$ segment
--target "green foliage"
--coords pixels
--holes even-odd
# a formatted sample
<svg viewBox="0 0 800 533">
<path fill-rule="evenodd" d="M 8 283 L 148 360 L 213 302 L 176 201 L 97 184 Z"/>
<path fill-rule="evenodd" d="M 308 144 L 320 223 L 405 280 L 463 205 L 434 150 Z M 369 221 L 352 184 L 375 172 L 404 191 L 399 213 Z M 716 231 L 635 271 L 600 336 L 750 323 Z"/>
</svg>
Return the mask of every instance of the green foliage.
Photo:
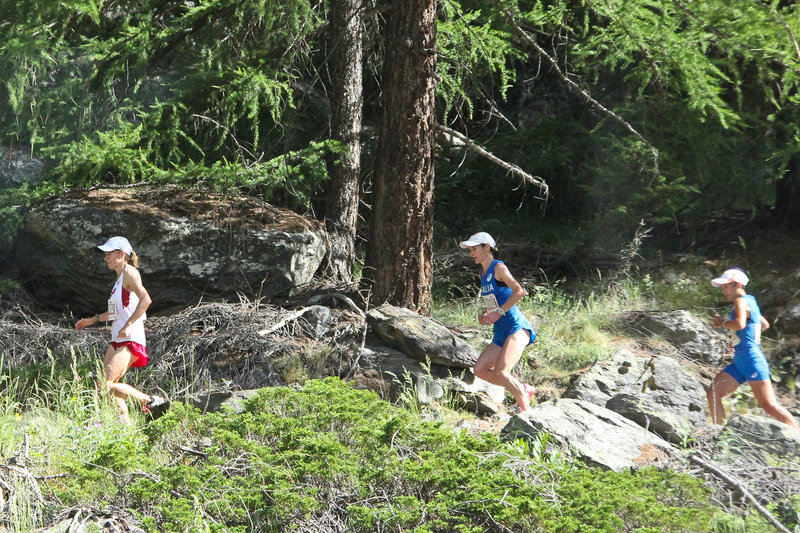
<svg viewBox="0 0 800 533">
<path fill-rule="evenodd" d="M 11 279 L 5 278 L 0 277 L 0 299 L 9 291 L 20 287 L 20 284 L 16 281 Z"/>
<path fill-rule="evenodd" d="M 66 187 L 145 181 L 174 174 L 177 181 L 185 175 L 184 168 L 198 173 L 210 166 L 212 175 L 232 160 L 231 174 L 241 174 L 243 170 L 268 171 L 280 165 L 260 162 L 284 152 L 262 143 L 262 128 L 279 125 L 287 111 L 295 106 L 291 84 L 311 53 L 306 39 L 322 22 L 311 2 L 283 2 L 215 0 L 197 5 L 145 2 L 128 5 L 123 9 L 91 2 L 0 2 L 0 12 L 35 13 L 31 18 L 11 16 L 11 21 L 0 26 L 0 72 L 4 73 L 5 94 L 0 93 L 1 139 L 30 143 L 33 153 L 50 157 L 57 163 L 49 177 Z M 318 166 L 311 148 L 298 153 L 309 158 L 308 167 Z M 291 190 L 293 182 L 283 176 L 274 180 Z M 297 158 L 292 152 L 283 158 Z"/>
<path fill-rule="evenodd" d="M 2 421 L 28 434 L 33 466 L 54 476 L 43 487 L 45 496 L 70 505 L 123 505 L 137 514 L 148 531 L 282 531 L 310 528 L 332 518 L 354 533 L 383 529 L 478 532 L 494 526 L 519 532 L 550 531 L 616 531 L 620 528 L 639 531 L 708 531 L 716 512 L 701 482 L 666 471 L 649 470 L 616 474 L 568 464 L 542 440 L 529 447 L 521 443 L 502 443 L 492 435 L 470 436 L 441 425 L 427 423 L 363 390 L 355 390 L 339 380 L 330 378 L 323 381 L 308 381 L 299 392 L 286 388 L 264 389 L 246 402 L 242 413 L 225 412 L 205 415 L 183 403 L 175 403 L 166 416 L 144 426 L 123 424 L 111 418 L 70 419 L 48 410 L 29 411 L 20 418 Z"/>
<path fill-rule="evenodd" d="M 442 76 L 437 86 L 437 94 L 443 102 L 437 113 L 446 118 L 452 110 L 459 113 L 465 121 L 473 118 L 476 101 L 493 100 L 495 94 L 505 97 L 516 76 L 514 61 L 523 57 L 522 52 L 513 45 L 509 34 L 502 23 L 503 17 L 496 9 L 466 9 L 463 4 L 469 3 L 456 0 L 447 0 L 441 3 L 442 18 L 437 24 L 438 62 L 437 72 Z"/>
</svg>

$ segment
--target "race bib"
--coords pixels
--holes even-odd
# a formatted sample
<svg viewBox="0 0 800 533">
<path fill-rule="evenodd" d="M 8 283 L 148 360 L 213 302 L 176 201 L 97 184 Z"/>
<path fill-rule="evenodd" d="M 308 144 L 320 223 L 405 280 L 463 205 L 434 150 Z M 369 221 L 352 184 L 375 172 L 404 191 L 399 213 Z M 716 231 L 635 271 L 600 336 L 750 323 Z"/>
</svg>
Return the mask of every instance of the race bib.
<svg viewBox="0 0 800 533">
<path fill-rule="evenodd" d="M 107 308 L 108 316 L 107 321 L 112 321 L 116 319 L 117 317 L 116 303 L 113 299 L 109 299 Z"/>
<path fill-rule="evenodd" d="M 732 347 L 736 347 L 740 343 L 740 339 L 736 332 L 732 332 L 731 335 L 731 345 Z"/>
<path fill-rule="evenodd" d="M 755 328 L 754 335 L 755 343 L 760 345 L 761 343 L 761 323 L 757 323 L 756 325 L 755 323 Z"/>
<path fill-rule="evenodd" d="M 484 306 L 487 310 L 491 310 L 496 309 L 500 307 L 494 294 L 487 294 L 481 296 L 482 301 Z"/>
</svg>

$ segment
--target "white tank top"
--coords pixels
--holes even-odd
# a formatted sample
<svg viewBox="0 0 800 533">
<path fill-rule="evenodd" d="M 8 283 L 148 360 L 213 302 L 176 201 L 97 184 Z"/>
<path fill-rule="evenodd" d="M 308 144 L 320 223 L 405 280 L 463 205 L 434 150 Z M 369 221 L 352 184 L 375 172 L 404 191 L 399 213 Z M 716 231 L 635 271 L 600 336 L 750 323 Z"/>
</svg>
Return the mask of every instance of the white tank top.
<svg viewBox="0 0 800 533">
<path fill-rule="evenodd" d="M 111 332 L 111 342 L 120 342 L 131 341 L 146 346 L 144 326 L 144 321 L 146 318 L 146 314 L 131 325 L 128 337 L 119 337 L 119 332 L 134 312 L 139 302 L 139 297 L 133 292 L 124 289 L 123 284 L 124 273 L 128 266 L 127 264 L 114 284 L 108 303 L 109 320 L 113 320 Z"/>
</svg>

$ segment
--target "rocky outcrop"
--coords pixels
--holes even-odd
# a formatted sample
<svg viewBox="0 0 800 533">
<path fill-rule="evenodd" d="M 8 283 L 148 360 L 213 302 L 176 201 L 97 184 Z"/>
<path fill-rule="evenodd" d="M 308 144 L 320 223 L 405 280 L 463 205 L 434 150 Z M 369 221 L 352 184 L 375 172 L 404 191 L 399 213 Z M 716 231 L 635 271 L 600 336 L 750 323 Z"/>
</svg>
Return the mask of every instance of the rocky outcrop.
<svg viewBox="0 0 800 533">
<path fill-rule="evenodd" d="M 544 403 L 531 408 L 527 414 L 513 417 L 501 433 L 502 438 L 514 440 L 520 438 L 535 439 L 544 434 L 549 435 L 549 441 L 559 446 L 566 456 L 578 459 L 591 466 L 597 466 L 616 471 L 653 464 L 667 460 L 675 453 L 675 449 L 667 442 L 624 417 L 605 408 L 582 400 L 562 399 Z"/>
<path fill-rule="evenodd" d="M 501 411 L 506 389 L 477 378 L 471 371 L 463 368 L 455 368 L 433 363 L 425 367 L 420 362 L 404 353 L 387 347 L 367 346 L 361 350 L 359 365 L 363 371 L 376 370 L 394 390 L 390 391 L 391 395 L 396 397 L 404 390 L 410 391 L 419 404 L 430 404 L 436 402 L 452 402 L 457 407 L 462 408 L 477 414 L 493 414 Z"/>
<path fill-rule="evenodd" d="M 637 312 L 629 313 L 625 318 L 629 325 L 638 332 L 646 336 L 653 336 L 661 338 L 674 346 L 684 355 L 694 360 L 711 365 L 718 365 L 729 351 L 729 347 L 725 338 L 685 309 L 667 312 Z"/>
<path fill-rule="evenodd" d="M 94 313 L 104 310 L 113 276 L 94 247 L 114 235 L 127 236 L 139 258 L 144 283 L 153 298 L 152 310 L 192 305 L 202 298 L 236 298 L 239 293 L 255 299 L 290 294 L 311 281 L 325 253 L 324 231 L 318 222 L 249 198 L 231 198 L 180 189 L 131 188 L 112 190 L 105 189 L 72 194 L 43 203 L 30 211 L 17 238 L 13 259 L 19 267 L 19 277 L 41 305 L 60 310 L 68 305 L 78 313 Z"/>
<path fill-rule="evenodd" d="M 2 157 L 0 160 L 0 188 L 14 188 L 19 187 L 25 184 L 36 185 L 40 183 L 46 167 L 44 160 L 31 155 L 31 150 L 29 145 L 17 145 L 10 148 L 5 148 L 0 151 Z"/>
<path fill-rule="evenodd" d="M 626 350 L 621 350 L 610 359 L 596 363 L 592 368 L 575 380 L 564 396 L 590 402 L 609 409 L 625 417 L 673 442 L 681 442 L 697 427 L 706 425 L 704 407 L 706 402 L 704 389 L 700 383 L 683 369 L 676 360 L 666 357 L 638 357 Z"/>
<path fill-rule="evenodd" d="M 367 321 L 372 332 L 391 347 L 395 348 L 419 361 L 463 368 L 471 368 L 477 360 L 479 354 L 475 348 L 441 324 L 407 309 L 388 305 L 384 305 L 367 313 Z"/>
<path fill-rule="evenodd" d="M 729 459 L 739 458 L 746 461 L 756 461 L 763 465 L 790 465 L 796 467 L 800 460 L 800 430 L 768 417 L 751 415 L 733 414 L 715 440 L 720 455 Z"/>
<path fill-rule="evenodd" d="M 793 302 L 790 303 L 776 315 L 772 325 L 779 331 L 785 335 L 800 335 L 800 302 Z"/>
</svg>

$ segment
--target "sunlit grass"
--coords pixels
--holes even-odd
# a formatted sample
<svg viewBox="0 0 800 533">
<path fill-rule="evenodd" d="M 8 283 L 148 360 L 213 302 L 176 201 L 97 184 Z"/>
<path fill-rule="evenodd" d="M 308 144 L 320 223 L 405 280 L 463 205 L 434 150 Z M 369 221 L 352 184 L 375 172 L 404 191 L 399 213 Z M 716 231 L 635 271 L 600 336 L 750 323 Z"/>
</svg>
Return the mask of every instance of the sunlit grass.
<svg viewBox="0 0 800 533">
<path fill-rule="evenodd" d="M 597 279 L 567 288 L 563 280 L 549 281 L 526 287 L 528 294 L 520 303 L 520 308 L 531 321 L 537 334 L 535 343 L 526 349 L 525 356 L 516 370 L 519 377 L 533 383 L 546 381 L 565 382 L 575 372 L 612 355 L 615 340 L 622 336 L 619 317 L 625 311 L 681 308 L 712 311 L 719 298 L 708 279 L 708 269 L 699 269 L 696 274 L 677 274 L 673 277 L 657 281 L 646 275 L 613 281 Z M 436 299 L 432 306 L 432 317 L 454 328 L 472 328 L 486 330 L 480 339 L 491 338 L 491 326 L 480 326 L 476 317 L 481 310 L 478 297 L 463 299 Z"/>
</svg>

